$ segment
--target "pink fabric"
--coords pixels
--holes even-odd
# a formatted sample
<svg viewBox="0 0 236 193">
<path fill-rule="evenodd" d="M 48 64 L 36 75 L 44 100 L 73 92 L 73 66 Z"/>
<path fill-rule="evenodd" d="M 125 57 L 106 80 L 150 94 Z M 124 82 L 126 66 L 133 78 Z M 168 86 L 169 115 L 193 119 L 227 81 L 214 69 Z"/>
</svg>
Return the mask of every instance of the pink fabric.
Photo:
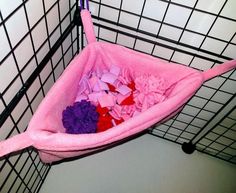
<svg viewBox="0 0 236 193">
<path fill-rule="evenodd" d="M 135 80 L 135 86 L 137 90 L 138 91 L 134 93 L 134 99 L 136 103 L 137 105 L 138 103 L 138 108 L 142 110 L 140 111 L 144 111 L 146 110 L 155 104 L 162 102 L 166 99 L 165 92 L 166 92 L 166 88 L 168 88 L 167 81 L 162 78 L 157 77 L 152 75 L 151 76 L 143 75 L 144 76 L 137 77 Z"/>
<path fill-rule="evenodd" d="M 108 73 L 103 74 L 101 78 L 101 80 L 107 83 L 114 84 L 114 83 L 117 79 L 118 77 L 117 76 L 113 74 L 108 72 Z"/>
<path fill-rule="evenodd" d="M 104 94 L 100 96 L 98 100 L 102 108 L 103 107 L 110 107 L 115 105 L 115 99 L 113 95 L 104 93 Z"/>
<path fill-rule="evenodd" d="M 119 86 L 116 90 L 123 95 L 127 95 L 131 93 L 129 92 L 133 91 L 128 87 L 126 85 L 123 85 Z"/>
<path fill-rule="evenodd" d="M 146 129 L 152 125 L 179 111 L 184 104 L 189 100 L 200 87 L 204 81 L 230 70 L 236 67 L 236 60 L 231 61 L 203 73 L 194 69 L 178 64 L 164 62 L 156 58 L 140 53 L 134 51 L 121 46 L 107 43 L 95 42 L 95 38 L 90 15 L 88 11 L 82 10 L 82 16 L 86 34 L 89 43 L 83 51 L 77 56 L 73 60 L 50 90 L 39 106 L 31 120 L 25 133 L 13 137 L 7 140 L 0 142 L 0 156 L 3 156 L 11 152 L 16 151 L 29 146 L 32 146 L 38 149 L 40 157 L 43 162 L 48 163 L 70 157 L 81 155 L 107 146 L 115 142 L 138 133 Z M 72 105 L 76 99 L 78 91 L 78 84 L 82 77 L 98 67 L 104 67 L 108 68 L 112 65 L 118 66 L 121 70 L 124 67 L 129 69 L 133 73 L 132 77 L 139 77 L 150 72 L 155 77 L 160 77 L 168 81 L 165 86 L 168 90 L 168 94 L 166 100 L 150 107 L 142 113 L 133 112 L 132 108 L 129 112 L 135 114 L 135 116 L 116 126 L 104 132 L 91 134 L 66 134 L 62 124 L 62 112 L 68 105 Z M 128 73 L 125 77 L 129 77 Z"/>
<path fill-rule="evenodd" d="M 96 38 L 92 22 L 92 19 L 89 11 L 87 10 L 82 10 L 81 13 L 82 21 L 83 25 L 87 40 L 88 43 L 91 43 L 96 42 Z"/>
<path fill-rule="evenodd" d="M 207 70 L 208 71 L 203 72 L 204 81 L 208 80 L 215 77 L 216 76 L 220 75 L 226 72 L 235 68 L 236 68 L 236 60 L 230 60 L 232 61 L 228 61 L 223 64 L 225 65 L 220 65 L 216 66 L 211 69 Z"/>
</svg>

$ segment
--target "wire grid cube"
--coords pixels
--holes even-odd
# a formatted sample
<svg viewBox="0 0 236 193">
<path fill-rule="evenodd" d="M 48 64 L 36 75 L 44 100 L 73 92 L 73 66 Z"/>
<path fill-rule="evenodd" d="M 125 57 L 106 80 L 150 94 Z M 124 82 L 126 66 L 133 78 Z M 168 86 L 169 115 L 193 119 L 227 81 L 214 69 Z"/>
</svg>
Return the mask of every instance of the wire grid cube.
<svg viewBox="0 0 236 193">
<path fill-rule="evenodd" d="M 174 0 L 170 1 L 164 0 L 119 0 L 115 1 L 103 0 L 91 0 L 90 5 L 98 41 L 104 41 L 123 45 L 137 51 L 149 54 L 167 61 L 179 63 L 201 70 L 206 70 L 213 66 L 235 57 L 236 49 L 236 17 L 233 11 L 236 7 L 234 1 L 219 1 L 213 6 L 211 1 L 195 0 L 188 1 Z M 10 105 L 12 99 L 24 85 L 26 81 L 65 30 L 72 21 L 74 11 L 76 7 L 74 1 L 20 0 L 13 5 L 7 7 L 4 1 L 0 2 L 0 25 L 1 47 L 5 47 L 0 53 L 1 74 L 0 95 L 0 109 L 1 113 Z M 170 120 L 162 124 L 156 125 L 149 129 L 150 134 L 170 140 L 180 144 L 190 141 L 201 135 L 197 142 L 198 150 L 231 162 L 235 164 L 235 143 L 236 139 L 235 132 L 235 103 L 231 102 L 235 100 L 236 82 L 236 71 L 232 71 L 206 82 L 191 100 L 184 107 L 180 113 Z M 8 117 L 1 125 L 0 134 L 1 140 L 24 131 L 37 106 L 80 48 L 78 42 L 79 34 L 75 27 L 62 43 L 44 68 L 37 76 L 33 83 Z M 0 192 L 38 192 L 51 166 L 41 163 L 37 154 L 33 149 L 27 149 L 18 154 L 12 155 L 0 160 Z M 207 132 L 201 136 L 202 130 L 210 125 L 214 126 Z M 81 47 L 86 45 L 85 37 L 81 37 Z"/>
<path fill-rule="evenodd" d="M 174 0 L 170 1 L 164 0 L 154 1 L 140 0 L 136 1 L 132 0 L 127 1 L 123 0 L 113 2 L 105 0 L 91 0 L 90 5 L 96 28 L 97 40 L 103 41 L 122 45 L 137 51 L 142 52 L 167 61 L 183 64 L 199 70 L 205 70 L 235 57 L 236 49 L 236 17 L 233 11 L 236 7 L 236 4 L 232 1 L 221 1 L 216 3 L 199 0 L 186 1 Z M 235 70 L 206 82 L 196 93 L 192 98 L 175 117 L 164 123 L 153 126 L 150 130 L 150 134 L 173 141 L 179 144 L 192 141 L 199 134 L 202 139 L 206 137 L 201 135 L 202 131 L 210 125 L 217 123 L 216 116 L 219 120 L 235 107 L 234 102 L 236 93 L 236 73 Z M 230 162 L 236 163 L 233 158 L 236 155 L 234 150 L 236 139 L 235 135 L 236 130 L 229 125 L 224 126 L 230 131 L 232 143 L 232 151 L 226 155 L 231 156 Z M 200 148 L 201 144 L 198 140 L 197 144 L 198 150 L 228 161 L 230 159 L 222 156 L 217 156 L 221 152 L 221 148 L 214 148 L 214 154 Z M 229 110 L 223 115 L 222 113 L 225 109 Z M 235 117 L 231 122 L 235 123 Z"/>
<path fill-rule="evenodd" d="M 51 51 L 54 45 L 71 23 L 73 19 L 73 15 L 76 5 L 74 1 L 62 1 L 56 0 L 52 1 L 40 0 L 20 0 L 13 3 L 6 1 L 0 1 L 0 31 L 1 47 L 5 49 L 0 49 L 0 67 L 1 71 L 0 102 L 1 121 L 0 138 L 2 140 L 22 132 L 26 129 L 29 121 L 39 104 L 50 88 L 64 70 L 71 60 L 78 53 L 78 37 L 76 28 L 73 29 L 57 49 L 53 55 L 44 66 L 41 72 L 37 73 L 38 67 L 44 63 L 45 56 Z M 38 153 L 31 147 L 20 152 L 11 154 L 0 159 L 0 192 L 4 193 L 27 192 L 39 192 L 40 188 L 44 181 L 49 171 L 51 166 L 42 163 L 39 158 Z M 21 95 L 23 90 L 27 90 L 19 101 L 16 104 L 14 99 Z M 34 80 L 28 89 L 24 89 L 28 86 L 29 79 Z M 14 108 L 10 114 L 5 116 L 12 105 Z"/>
</svg>

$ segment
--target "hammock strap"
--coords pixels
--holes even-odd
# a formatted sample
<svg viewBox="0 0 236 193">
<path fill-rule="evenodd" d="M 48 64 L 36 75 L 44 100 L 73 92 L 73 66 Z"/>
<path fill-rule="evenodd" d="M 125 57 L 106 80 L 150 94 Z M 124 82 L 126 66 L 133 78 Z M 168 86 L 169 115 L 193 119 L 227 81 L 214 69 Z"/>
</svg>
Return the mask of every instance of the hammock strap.
<svg viewBox="0 0 236 193">
<path fill-rule="evenodd" d="M 85 34 L 87 39 L 88 44 L 95 42 L 96 42 L 96 38 L 95 34 L 92 20 L 90 12 L 86 9 L 82 9 L 84 10 L 81 10 L 81 16 L 84 29 Z"/>
<path fill-rule="evenodd" d="M 33 145 L 33 140 L 29 137 L 28 132 L 24 132 L 24 133 L 19 134 L 7 139 L 8 140 L 0 141 L 0 157 L 1 157 L 8 154 L 12 152 L 18 151 L 22 149 L 26 148 Z"/>
<path fill-rule="evenodd" d="M 204 81 L 206 81 L 210 79 L 215 77 L 216 76 L 223 74 L 235 68 L 236 68 L 236 60 L 230 60 L 232 61 L 228 61 L 222 64 L 216 66 L 210 69 L 203 72 Z"/>
</svg>

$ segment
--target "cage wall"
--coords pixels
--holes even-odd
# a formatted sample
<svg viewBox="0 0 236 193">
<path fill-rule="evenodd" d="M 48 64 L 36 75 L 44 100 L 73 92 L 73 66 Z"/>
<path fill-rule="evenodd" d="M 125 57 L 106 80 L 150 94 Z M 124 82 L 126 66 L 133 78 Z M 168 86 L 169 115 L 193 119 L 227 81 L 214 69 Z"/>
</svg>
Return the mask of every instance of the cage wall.
<svg viewBox="0 0 236 193">
<path fill-rule="evenodd" d="M 232 0 L 225 1 L 217 0 L 206 1 L 202 0 L 174 0 L 170 1 L 164 0 L 90 0 L 90 6 L 93 17 L 98 41 L 104 41 L 123 45 L 130 48 L 168 61 L 180 63 L 197 69 L 204 70 L 235 57 L 236 49 L 236 17 L 234 13 L 236 3 Z M 0 133 L 1 140 L 24 131 L 37 106 L 80 48 L 80 44 L 87 45 L 85 36 L 78 43 L 79 33 L 75 27 L 67 36 L 62 36 L 71 24 L 76 6 L 74 1 L 52 0 L 18 0 L 12 1 L 2 0 L 0 4 L 0 37 L 1 41 L 0 60 L 0 88 L 1 92 L 0 97 L 1 126 Z M 170 140 L 180 144 L 191 141 L 196 144 L 198 150 L 229 161 L 235 163 L 236 148 L 235 107 L 236 75 L 235 70 L 225 74 L 205 83 L 179 114 L 172 119 L 160 125 L 156 125 L 149 129 L 150 134 Z M 51 166 L 41 163 L 36 151 L 32 149 L 27 149 L 23 151 L 0 160 L 0 192 L 38 192 Z M 61 42 L 52 57 L 47 57 L 48 63 L 41 65 L 60 38 Z M 2 112 L 9 112 L 9 107 L 14 106 L 11 102 L 21 94 L 22 98 L 16 103 L 11 113 L 5 113 L 3 117 Z M 30 87 L 26 89 L 28 80 L 35 71 L 36 78 Z M 41 70 L 37 71 L 40 66 L 44 66 Z"/>
<path fill-rule="evenodd" d="M 12 1 L 2 0 L 0 2 L 0 106 L 1 115 L 0 120 L 1 127 L 0 132 L 0 140 L 4 139 L 22 132 L 26 129 L 27 125 L 35 110 L 50 88 L 64 70 L 78 50 L 77 31 L 75 27 L 66 37 L 62 38 L 63 34 L 71 24 L 73 19 L 73 13 L 76 7 L 75 1 L 43 0 L 16 0 Z M 38 192 L 50 169 L 50 165 L 43 164 L 40 160 L 37 151 L 30 148 L 21 152 L 15 153 L 0 159 L 0 192 L 4 193 L 11 192 Z M 54 48 L 55 53 L 51 52 Z"/>
<path fill-rule="evenodd" d="M 98 40 L 113 43 L 120 44 L 130 48 L 162 59 L 167 61 L 179 63 L 200 70 L 205 70 L 236 57 L 236 16 L 234 12 L 236 8 L 236 2 L 232 0 L 212 0 L 208 1 L 200 0 L 192 0 L 188 1 L 180 0 L 173 0 L 169 1 L 165 0 L 121 0 L 117 1 L 103 0 L 91 0 L 90 5 L 94 18 Z M 236 73 L 235 70 L 206 82 L 197 92 L 193 98 L 189 101 L 178 115 L 164 123 L 153 126 L 150 130 L 150 134 L 170 140 L 180 144 L 186 142 L 190 142 L 194 144 L 198 150 L 228 161 L 232 163 L 236 163 L 236 113 L 235 107 L 236 101 Z"/>
</svg>

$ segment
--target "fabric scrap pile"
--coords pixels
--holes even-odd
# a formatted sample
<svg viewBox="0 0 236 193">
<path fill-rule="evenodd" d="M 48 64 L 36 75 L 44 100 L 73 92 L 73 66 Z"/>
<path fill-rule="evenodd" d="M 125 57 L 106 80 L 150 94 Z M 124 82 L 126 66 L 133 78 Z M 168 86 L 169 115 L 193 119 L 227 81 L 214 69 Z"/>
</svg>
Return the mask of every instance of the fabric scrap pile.
<svg viewBox="0 0 236 193">
<path fill-rule="evenodd" d="M 62 114 L 62 119 L 63 125 L 66 129 L 66 133 L 75 134 L 89 133 L 102 132 L 119 124 L 137 115 L 158 103 L 163 102 L 166 98 L 165 92 L 166 90 L 166 82 L 163 78 L 152 75 L 145 74 L 140 76 L 136 76 L 130 72 L 131 70 L 112 65 L 109 69 L 105 69 L 97 68 L 83 76 L 80 81 L 77 96 L 73 105 L 66 108 Z"/>
</svg>

